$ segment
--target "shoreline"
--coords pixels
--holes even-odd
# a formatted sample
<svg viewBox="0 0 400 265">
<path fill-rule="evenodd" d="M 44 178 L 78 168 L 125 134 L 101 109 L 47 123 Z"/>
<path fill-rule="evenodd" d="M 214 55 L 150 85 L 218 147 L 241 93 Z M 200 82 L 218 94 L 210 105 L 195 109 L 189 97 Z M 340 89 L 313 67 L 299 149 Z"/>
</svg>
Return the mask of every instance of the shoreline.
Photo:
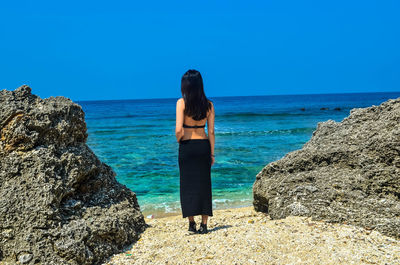
<svg viewBox="0 0 400 265">
<path fill-rule="evenodd" d="M 283 219 L 272 220 L 268 214 L 257 212 L 251 207 L 246 207 L 215 210 L 212 217 L 208 221 L 208 234 L 191 234 L 187 233 L 188 221 L 180 216 L 174 216 L 151 219 L 145 219 L 148 226 L 137 241 L 128 247 L 124 252 L 113 255 L 102 265 L 143 264 L 303 264 L 370 264 L 400 264 L 400 240 L 386 236 L 375 230 L 369 230 L 352 225 L 319 221 L 313 221 L 311 217 L 289 216 Z M 194 216 L 198 228 L 201 221 L 201 216 Z"/>
<path fill-rule="evenodd" d="M 172 212 L 167 212 L 160 210 L 144 210 L 146 211 L 142 211 L 142 213 L 145 219 L 157 219 L 170 217 L 175 216 L 179 216 L 183 219 L 181 210 Z M 242 208 L 249 207 L 253 207 L 252 203 L 251 205 L 227 204 L 229 205 L 220 206 L 213 208 L 213 212 L 215 211 Z M 152 218 L 148 216 L 153 216 L 153 218 Z M 211 218 L 213 217 L 208 217 Z"/>
</svg>

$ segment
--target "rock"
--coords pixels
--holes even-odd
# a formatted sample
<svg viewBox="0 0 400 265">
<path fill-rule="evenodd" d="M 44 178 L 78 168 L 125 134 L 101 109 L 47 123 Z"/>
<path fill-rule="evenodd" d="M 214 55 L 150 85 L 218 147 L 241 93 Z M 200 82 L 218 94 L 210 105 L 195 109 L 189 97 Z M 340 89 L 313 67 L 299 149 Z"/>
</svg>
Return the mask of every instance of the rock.
<svg viewBox="0 0 400 265">
<path fill-rule="evenodd" d="M 101 264 L 105 259 L 122 250 L 137 240 L 139 235 L 146 227 L 135 193 L 116 181 L 114 172 L 111 167 L 100 161 L 86 143 L 87 137 L 87 130 L 82 108 L 67 98 L 60 96 L 43 99 L 33 94 L 28 86 L 22 86 L 14 91 L 0 90 L 0 260 L 30 264 Z"/>
<path fill-rule="evenodd" d="M 279 160 L 271 163 L 264 167 L 257 175 L 253 187 L 253 203 L 255 210 L 268 213 L 272 219 L 284 218 L 290 215 L 309 216 L 316 220 L 324 220 L 330 222 L 338 222 L 351 224 L 363 227 L 370 227 L 395 238 L 400 238 L 400 98 L 393 100 L 389 100 L 378 106 L 360 109 L 353 109 L 348 117 L 339 123 L 331 120 L 319 123 L 310 140 L 299 150 L 289 153 Z"/>
<path fill-rule="evenodd" d="M 19 256 L 19 259 L 18 259 L 21 264 L 25 264 L 29 262 L 33 257 L 33 255 L 29 253 L 28 254 L 24 254 Z"/>
</svg>

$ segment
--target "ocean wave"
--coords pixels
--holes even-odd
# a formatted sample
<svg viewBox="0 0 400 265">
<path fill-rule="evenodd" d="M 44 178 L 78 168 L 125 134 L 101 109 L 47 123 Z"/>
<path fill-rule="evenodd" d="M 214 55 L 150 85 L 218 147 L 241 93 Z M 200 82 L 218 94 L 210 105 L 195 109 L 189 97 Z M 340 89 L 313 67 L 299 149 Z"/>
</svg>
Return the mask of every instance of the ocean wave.
<svg viewBox="0 0 400 265">
<path fill-rule="evenodd" d="M 312 133 L 315 129 L 316 128 L 308 127 L 304 127 L 300 128 L 295 128 L 287 129 L 273 130 L 253 131 L 240 131 L 224 132 L 220 132 L 216 133 L 216 135 L 221 136 L 252 136 L 273 135 L 279 135 L 286 134 L 284 135 L 295 134 L 299 134 Z"/>
<path fill-rule="evenodd" d="M 216 114 L 216 119 L 222 119 L 226 118 L 229 119 L 234 118 L 269 117 L 274 118 L 299 117 L 312 116 L 319 115 L 323 113 L 326 114 L 325 112 L 321 112 L 322 109 L 325 109 L 325 107 L 318 108 L 306 109 L 300 108 L 291 112 L 266 113 L 254 112 L 229 112 L 218 114 Z M 150 118 L 155 119 L 161 119 L 166 122 L 171 121 L 175 121 L 174 115 L 170 115 L 171 113 L 168 114 L 168 117 L 166 117 L 166 113 L 142 113 L 140 114 L 132 114 L 104 116 L 88 116 L 84 119 L 89 120 L 116 119 L 122 119 L 137 118 L 146 119 Z M 345 107 L 331 108 L 326 107 L 326 111 L 327 110 L 331 110 L 336 112 L 339 110 L 345 110 L 350 109 Z"/>
<path fill-rule="evenodd" d="M 145 203 L 141 205 L 142 212 L 151 213 L 153 212 L 158 213 L 181 213 L 181 208 L 180 201 L 168 201 L 170 202 L 154 203 Z M 217 199 L 213 199 L 212 202 L 213 210 L 229 208 L 244 207 L 248 206 L 252 204 L 252 200 L 243 198 L 239 199 L 235 199 L 219 198 Z"/>
<path fill-rule="evenodd" d="M 306 116 L 315 115 L 315 113 L 266 113 L 248 112 L 229 112 L 222 114 L 218 115 L 219 118 L 223 118 L 240 117 L 285 117 L 302 116 Z"/>
<path fill-rule="evenodd" d="M 131 129 L 144 128 L 148 128 L 159 127 L 159 125 L 155 124 L 135 124 L 133 125 L 115 125 L 97 126 L 91 126 L 88 128 L 92 130 L 113 129 Z"/>
<path fill-rule="evenodd" d="M 279 135 L 302 134 L 308 134 L 313 132 L 316 128 L 308 127 L 304 127 L 300 128 L 296 128 L 275 130 L 246 131 L 230 131 L 220 132 L 216 131 L 215 135 L 223 137 L 234 136 L 254 136 L 275 135 Z M 137 128 L 132 130 L 129 132 L 137 134 L 135 135 L 126 135 L 118 136 L 118 139 L 122 140 L 131 139 L 142 139 L 144 135 L 147 138 L 169 138 L 174 139 L 175 136 L 172 133 L 168 134 L 165 133 L 151 134 L 144 128 Z M 110 134 L 117 135 L 122 132 L 117 129 L 113 130 L 112 128 L 108 130 L 91 130 L 90 133 L 97 135 L 108 135 Z"/>
<path fill-rule="evenodd" d="M 106 116 L 90 117 L 85 117 L 86 120 L 93 120 L 110 119 L 127 118 L 142 117 L 143 115 L 144 114 L 139 115 L 135 114 L 127 114 L 125 115 Z"/>
</svg>

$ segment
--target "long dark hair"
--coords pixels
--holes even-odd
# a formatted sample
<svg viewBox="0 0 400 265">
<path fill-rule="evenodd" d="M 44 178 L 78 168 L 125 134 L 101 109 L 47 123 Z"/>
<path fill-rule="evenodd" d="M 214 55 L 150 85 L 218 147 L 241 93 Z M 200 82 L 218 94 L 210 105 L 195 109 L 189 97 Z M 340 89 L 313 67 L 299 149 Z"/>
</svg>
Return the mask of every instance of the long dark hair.
<svg viewBox="0 0 400 265">
<path fill-rule="evenodd" d="M 185 114 L 195 120 L 200 120 L 204 119 L 207 115 L 207 111 L 211 108 L 211 104 L 209 99 L 205 95 L 203 85 L 203 80 L 201 75 L 199 71 L 193 69 L 189 69 L 182 77 L 181 82 L 181 91 L 185 104 L 184 114 Z"/>
</svg>

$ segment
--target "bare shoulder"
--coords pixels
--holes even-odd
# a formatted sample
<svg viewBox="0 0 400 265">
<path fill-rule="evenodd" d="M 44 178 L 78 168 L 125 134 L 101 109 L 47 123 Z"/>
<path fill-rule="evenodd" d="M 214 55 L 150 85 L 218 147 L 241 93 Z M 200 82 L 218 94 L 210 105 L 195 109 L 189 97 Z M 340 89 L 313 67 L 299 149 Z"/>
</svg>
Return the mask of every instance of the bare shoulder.
<svg viewBox="0 0 400 265">
<path fill-rule="evenodd" d="M 182 105 L 184 105 L 184 99 L 183 98 L 179 98 L 177 101 L 177 104 Z"/>
<path fill-rule="evenodd" d="M 209 117 L 211 113 L 215 112 L 214 111 L 214 107 L 213 103 L 209 100 L 208 102 L 209 102 L 211 107 L 208 109 L 207 113 L 207 117 Z"/>
<path fill-rule="evenodd" d="M 212 101 L 209 100 L 210 106 L 211 106 L 209 110 L 209 111 L 213 112 L 214 110 L 214 106 L 212 102 Z"/>
</svg>

